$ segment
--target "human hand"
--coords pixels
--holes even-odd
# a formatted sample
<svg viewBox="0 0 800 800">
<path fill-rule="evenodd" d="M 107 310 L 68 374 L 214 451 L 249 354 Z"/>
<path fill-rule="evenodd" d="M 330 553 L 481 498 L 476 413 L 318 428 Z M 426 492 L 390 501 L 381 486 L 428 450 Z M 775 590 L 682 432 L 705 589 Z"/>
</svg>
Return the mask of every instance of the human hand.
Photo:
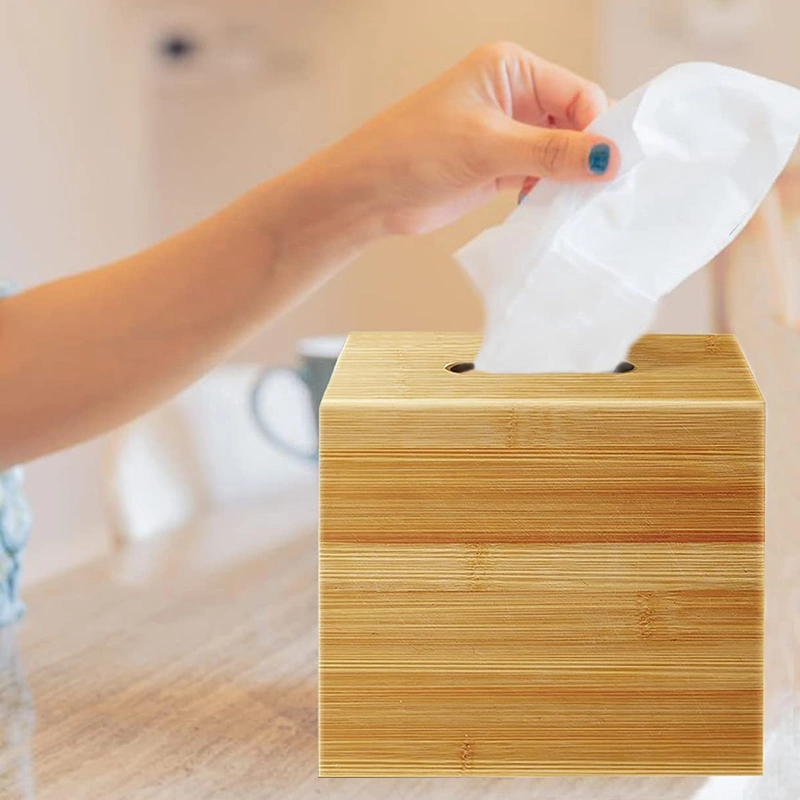
<svg viewBox="0 0 800 800">
<path fill-rule="evenodd" d="M 317 158 L 335 165 L 343 202 L 350 195 L 376 215 L 381 232 L 392 234 L 418 234 L 439 228 L 487 201 L 497 190 L 511 187 L 528 191 L 540 177 L 564 181 L 603 181 L 614 177 L 620 160 L 613 142 L 581 131 L 609 105 L 602 88 L 511 43 L 497 43 L 480 47 L 450 71 L 375 118 Z"/>
</svg>

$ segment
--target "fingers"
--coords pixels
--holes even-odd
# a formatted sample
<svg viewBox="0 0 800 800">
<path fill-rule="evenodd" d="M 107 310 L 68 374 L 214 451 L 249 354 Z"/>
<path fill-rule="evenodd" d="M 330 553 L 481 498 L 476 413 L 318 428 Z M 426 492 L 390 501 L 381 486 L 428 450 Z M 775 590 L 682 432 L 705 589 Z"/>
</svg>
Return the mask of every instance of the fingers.
<svg viewBox="0 0 800 800">
<path fill-rule="evenodd" d="M 535 178 L 548 178 L 561 181 L 590 181 L 607 180 L 615 176 L 619 166 L 619 154 L 613 142 L 605 138 L 576 131 L 540 128 L 507 119 L 503 124 L 497 140 L 490 144 L 492 155 L 492 169 L 499 175 L 526 175 Z"/>
<path fill-rule="evenodd" d="M 558 126 L 582 131 L 599 115 L 608 109 L 608 102 L 605 92 L 596 84 L 581 77 L 564 68 L 533 56 L 529 56 L 529 68 L 532 72 L 536 98 L 543 114 L 551 115 Z"/>
<path fill-rule="evenodd" d="M 609 101 L 601 87 L 563 67 L 536 56 L 515 44 L 500 44 L 505 53 L 505 60 L 511 104 L 511 116 L 520 121 L 539 125 L 549 118 L 556 127 L 582 130 L 609 107 Z"/>
<path fill-rule="evenodd" d="M 525 178 L 518 196 L 517 203 L 520 205 L 530 192 L 538 182 L 538 179 L 531 176 Z"/>
<path fill-rule="evenodd" d="M 581 132 L 598 116 L 609 108 L 609 98 L 598 85 L 558 65 L 537 57 L 518 45 L 505 41 L 479 49 L 478 54 L 498 78 L 494 84 L 497 102 L 505 115 L 497 142 L 491 145 L 491 170 L 498 175 L 526 175 L 519 198 L 520 203 L 541 177 L 564 181 L 600 181 L 614 178 L 619 168 L 619 154 L 613 142 L 602 137 Z"/>
</svg>

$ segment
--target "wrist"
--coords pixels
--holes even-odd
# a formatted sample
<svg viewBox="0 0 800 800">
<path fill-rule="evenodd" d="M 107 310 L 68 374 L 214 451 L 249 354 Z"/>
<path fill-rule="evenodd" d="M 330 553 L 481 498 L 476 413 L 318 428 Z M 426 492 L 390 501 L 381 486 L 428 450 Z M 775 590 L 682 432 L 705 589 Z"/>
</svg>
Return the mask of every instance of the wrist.
<svg viewBox="0 0 800 800">
<path fill-rule="evenodd" d="M 303 265 L 312 270 L 330 271 L 343 266 L 364 251 L 368 246 L 386 235 L 373 185 L 359 178 L 356 169 L 348 169 L 333 148 L 299 165 L 254 190 L 261 220 L 266 225 L 277 256 L 298 266 Z"/>
</svg>

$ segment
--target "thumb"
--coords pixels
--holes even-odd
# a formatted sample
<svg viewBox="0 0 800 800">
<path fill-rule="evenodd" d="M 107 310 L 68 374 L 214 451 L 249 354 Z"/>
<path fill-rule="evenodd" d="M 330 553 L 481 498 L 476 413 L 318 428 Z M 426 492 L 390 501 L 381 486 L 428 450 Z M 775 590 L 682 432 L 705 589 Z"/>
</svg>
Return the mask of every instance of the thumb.
<svg viewBox="0 0 800 800">
<path fill-rule="evenodd" d="M 616 147 L 612 141 L 600 136 L 578 131 L 535 127 L 509 119 L 494 147 L 496 162 L 494 166 L 498 176 L 513 175 L 523 175 L 565 181 L 587 181 L 607 180 L 614 177 L 619 167 L 619 155 Z"/>
</svg>

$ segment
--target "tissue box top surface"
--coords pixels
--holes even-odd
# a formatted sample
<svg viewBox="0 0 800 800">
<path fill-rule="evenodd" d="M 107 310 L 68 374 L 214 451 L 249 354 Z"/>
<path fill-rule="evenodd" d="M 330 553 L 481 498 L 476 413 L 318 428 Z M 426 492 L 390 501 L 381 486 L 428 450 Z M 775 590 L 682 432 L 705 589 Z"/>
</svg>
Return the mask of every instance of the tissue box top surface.
<svg viewBox="0 0 800 800">
<path fill-rule="evenodd" d="M 635 369 L 627 373 L 587 374 L 554 373 L 533 375 L 491 374 L 472 371 L 459 374 L 448 369 L 448 365 L 472 362 L 482 339 L 478 334 L 457 333 L 386 332 L 357 332 L 349 336 L 323 402 L 327 404 L 354 402 L 436 403 L 450 400 L 455 404 L 490 404 L 507 401 L 516 406 L 564 401 L 593 404 L 618 403 L 764 403 L 735 337 L 730 335 L 645 335 L 634 345 L 628 357 Z"/>
</svg>

